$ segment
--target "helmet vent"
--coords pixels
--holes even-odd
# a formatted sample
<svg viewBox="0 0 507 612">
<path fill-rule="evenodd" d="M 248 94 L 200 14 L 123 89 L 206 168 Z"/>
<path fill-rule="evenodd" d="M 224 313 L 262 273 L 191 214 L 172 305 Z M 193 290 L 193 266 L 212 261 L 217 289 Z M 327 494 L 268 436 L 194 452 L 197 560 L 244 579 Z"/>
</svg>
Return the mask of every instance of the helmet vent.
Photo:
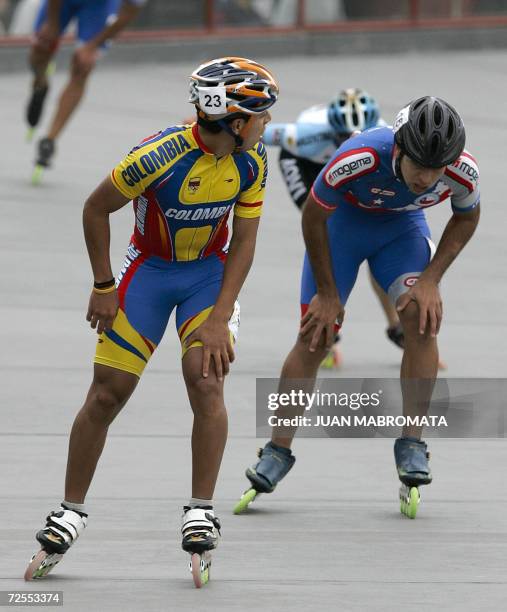
<svg viewBox="0 0 507 612">
<path fill-rule="evenodd" d="M 425 113 L 421 113 L 419 120 L 419 130 L 421 134 L 426 134 L 427 130 L 426 114 Z"/>
<path fill-rule="evenodd" d="M 441 140 L 438 134 L 434 134 L 431 140 L 430 149 L 432 155 L 433 155 L 437 154 L 440 148 L 440 142 Z"/>
<path fill-rule="evenodd" d="M 437 127 L 441 126 L 443 122 L 443 116 L 442 111 L 439 105 L 435 105 L 434 109 L 433 118 L 434 122 Z"/>
</svg>

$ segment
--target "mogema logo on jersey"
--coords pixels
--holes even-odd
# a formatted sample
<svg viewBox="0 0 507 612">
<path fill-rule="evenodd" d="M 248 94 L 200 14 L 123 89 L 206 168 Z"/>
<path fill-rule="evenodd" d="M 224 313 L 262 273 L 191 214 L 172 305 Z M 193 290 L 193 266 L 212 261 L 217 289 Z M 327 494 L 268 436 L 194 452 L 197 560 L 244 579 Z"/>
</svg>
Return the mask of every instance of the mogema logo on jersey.
<svg viewBox="0 0 507 612">
<path fill-rule="evenodd" d="M 467 178 L 471 180 L 474 184 L 478 183 L 479 178 L 479 174 L 476 168 L 473 167 L 467 160 L 460 157 L 452 166 L 465 176 Z"/>
<path fill-rule="evenodd" d="M 366 170 L 370 169 L 375 163 L 375 156 L 371 153 L 365 154 L 361 152 L 361 153 L 350 155 L 343 157 L 337 161 L 331 166 L 326 174 L 326 180 L 328 184 L 334 187 L 340 184 L 345 179 L 362 174 Z"/>
</svg>

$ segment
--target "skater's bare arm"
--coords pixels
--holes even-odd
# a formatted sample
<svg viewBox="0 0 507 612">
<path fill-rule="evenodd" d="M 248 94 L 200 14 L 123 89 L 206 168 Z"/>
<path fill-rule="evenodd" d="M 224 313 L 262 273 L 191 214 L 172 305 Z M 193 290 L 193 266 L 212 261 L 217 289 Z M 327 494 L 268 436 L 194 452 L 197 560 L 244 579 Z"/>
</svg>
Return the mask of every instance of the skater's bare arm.
<svg viewBox="0 0 507 612">
<path fill-rule="evenodd" d="M 443 314 L 443 308 L 438 285 L 446 271 L 473 235 L 479 221 L 480 210 L 478 206 L 468 213 L 455 213 L 448 222 L 440 241 L 434 257 L 417 282 L 409 291 L 401 296 L 398 303 L 397 310 L 402 311 L 410 301 L 416 301 L 419 307 L 419 330 L 421 334 L 425 333 L 428 326 L 431 336 L 436 336 L 439 331 Z"/>
<path fill-rule="evenodd" d="M 439 282 L 446 271 L 470 239 L 474 233 L 478 224 L 480 216 L 480 205 L 469 212 L 463 213 L 456 213 L 451 217 L 446 226 L 439 243 L 435 254 L 431 262 L 421 276 L 421 278 L 430 279 L 437 283 Z"/>
<path fill-rule="evenodd" d="M 311 339 L 309 349 L 315 352 L 323 334 L 325 346 L 330 347 L 334 340 L 334 324 L 337 319 L 342 322 L 344 314 L 344 310 L 339 298 L 333 274 L 327 231 L 327 220 L 330 213 L 319 206 L 310 193 L 304 206 L 302 218 L 302 224 L 303 234 L 308 255 L 317 287 L 317 293 L 312 300 L 306 313 L 302 319 L 300 333 L 302 337 L 310 335 Z"/>
<path fill-rule="evenodd" d="M 114 187 L 110 178 L 108 176 L 87 199 L 83 211 L 83 224 L 85 239 L 95 283 L 104 283 L 114 278 L 110 260 L 110 232 L 109 215 L 127 204 L 129 200 Z M 105 330 L 110 329 L 118 308 L 118 298 L 115 290 L 108 293 L 97 293 L 92 290 L 86 319 L 90 322 L 92 328 L 97 329 L 97 333 L 101 333 Z"/>
<path fill-rule="evenodd" d="M 233 224 L 233 231 L 224 270 L 224 276 L 221 290 L 211 316 L 215 316 L 223 320 L 229 319 L 236 300 L 251 267 L 253 260 L 260 217 L 252 218 L 244 218 L 234 215 Z"/>
<path fill-rule="evenodd" d="M 234 305 L 243 284 L 250 269 L 254 255 L 259 218 L 243 218 L 235 215 L 233 223 L 233 232 L 226 261 L 221 289 L 213 310 L 208 318 L 186 341 L 189 346 L 194 340 L 200 340 L 203 344 L 203 378 L 208 376 L 211 358 L 213 358 L 217 377 L 220 381 L 229 371 L 229 365 L 234 359 L 234 352 L 231 344 L 228 323 L 234 309 Z"/>
</svg>

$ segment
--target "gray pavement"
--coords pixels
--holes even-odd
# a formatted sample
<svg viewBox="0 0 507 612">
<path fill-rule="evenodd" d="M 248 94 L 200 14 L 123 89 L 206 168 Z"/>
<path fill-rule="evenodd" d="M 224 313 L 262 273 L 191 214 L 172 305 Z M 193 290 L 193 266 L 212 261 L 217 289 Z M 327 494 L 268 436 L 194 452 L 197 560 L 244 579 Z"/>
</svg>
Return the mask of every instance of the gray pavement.
<svg viewBox="0 0 507 612">
<path fill-rule="evenodd" d="M 46 513 L 61 501 L 69 427 L 89 385 L 95 338 L 84 320 L 91 278 L 81 230 L 81 207 L 86 196 L 135 142 L 187 115 L 186 80 L 193 64 L 100 68 L 92 80 L 86 101 L 62 137 L 55 165 L 37 189 L 29 184 L 34 145 L 25 144 L 22 111 L 28 87 L 28 75 L 2 75 L 0 86 L 2 137 L 0 251 L 2 264 L 0 383 L 0 590 L 64 590 L 65 610 L 213 610 L 300 610 L 389 611 L 407 607 L 413 610 L 496 610 L 505 608 L 507 543 L 505 475 L 507 448 L 503 440 L 432 440 L 433 485 L 425 489 L 419 516 L 414 522 L 399 516 L 391 440 L 299 440 L 294 447 L 298 460 L 292 473 L 273 495 L 261 497 L 247 516 L 232 516 L 231 508 L 247 484 L 243 474 L 261 441 L 255 439 L 255 377 L 275 377 L 296 334 L 300 267 L 303 251 L 298 214 L 288 199 L 272 153 L 271 172 L 255 264 L 242 295 L 242 324 L 235 365 L 227 383 L 230 435 L 215 499 L 225 535 L 215 555 L 212 581 L 203 591 L 195 591 L 178 538 L 180 507 L 189 497 L 191 416 L 180 375 L 179 349 L 173 322 L 132 400 L 114 424 L 88 499 L 90 522 L 85 535 L 46 581 L 27 585 L 20 580 Z M 403 102 L 428 92 L 449 99 L 463 115 L 468 129 L 468 147 L 478 159 L 482 175 L 483 212 L 479 232 L 448 273 L 442 288 L 446 315 L 439 346 L 450 376 L 503 377 L 506 369 L 505 203 L 502 188 L 505 175 L 505 51 L 350 58 L 278 59 L 268 62 L 281 81 L 282 95 L 272 115 L 275 121 L 291 120 L 307 105 L 327 101 L 340 87 L 361 85 L 377 97 L 389 122 Z M 348 305 L 343 336 L 344 367 L 338 376 L 396 376 L 401 353 L 385 340 L 384 322 L 363 270 Z M 133 224 L 129 206 L 113 217 L 112 262 L 119 269 Z M 427 212 L 436 240 L 450 212 L 444 207 Z M 61 65 L 50 94 L 53 103 L 64 76 Z"/>
</svg>

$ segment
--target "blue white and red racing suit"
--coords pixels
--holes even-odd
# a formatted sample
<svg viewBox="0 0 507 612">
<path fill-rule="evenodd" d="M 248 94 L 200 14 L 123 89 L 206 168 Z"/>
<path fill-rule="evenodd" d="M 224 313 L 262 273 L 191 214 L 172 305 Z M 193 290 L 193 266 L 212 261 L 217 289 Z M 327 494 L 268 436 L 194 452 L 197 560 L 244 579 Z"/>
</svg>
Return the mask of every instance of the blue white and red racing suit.
<svg viewBox="0 0 507 612">
<path fill-rule="evenodd" d="M 373 275 L 379 284 L 389 295 L 393 303 L 415 283 L 430 261 L 433 247 L 423 210 L 450 200 L 454 214 L 467 213 L 479 205 L 479 172 L 475 159 L 465 150 L 454 164 L 447 166 L 444 175 L 429 189 L 421 195 L 413 194 L 395 172 L 394 145 L 394 133 L 390 127 L 378 127 L 367 130 L 343 143 L 319 175 L 312 188 L 312 194 L 317 204 L 332 213 L 328 220 L 328 234 L 334 277 L 341 301 L 346 302 L 355 282 L 359 267 L 367 259 Z M 305 256 L 302 279 L 301 302 L 303 313 L 317 290 L 309 259 Z"/>
</svg>

